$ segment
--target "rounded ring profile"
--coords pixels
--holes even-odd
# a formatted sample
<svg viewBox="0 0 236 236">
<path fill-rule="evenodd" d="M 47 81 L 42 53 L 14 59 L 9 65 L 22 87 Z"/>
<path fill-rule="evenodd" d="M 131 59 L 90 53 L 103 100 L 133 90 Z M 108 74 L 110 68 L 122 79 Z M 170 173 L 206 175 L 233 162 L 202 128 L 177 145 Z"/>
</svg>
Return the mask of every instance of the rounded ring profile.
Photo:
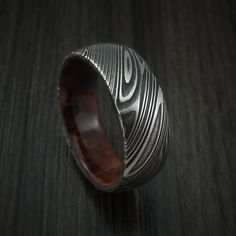
<svg viewBox="0 0 236 236">
<path fill-rule="evenodd" d="M 97 44 L 82 48 L 73 52 L 64 59 L 60 75 L 58 93 L 59 103 L 68 142 L 76 162 L 88 180 L 98 188 L 107 192 L 131 189 L 137 187 L 146 182 L 158 173 L 165 161 L 168 147 L 169 132 L 167 108 L 162 91 L 156 78 L 143 58 L 136 52 L 128 47 L 114 44 Z"/>
</svg>

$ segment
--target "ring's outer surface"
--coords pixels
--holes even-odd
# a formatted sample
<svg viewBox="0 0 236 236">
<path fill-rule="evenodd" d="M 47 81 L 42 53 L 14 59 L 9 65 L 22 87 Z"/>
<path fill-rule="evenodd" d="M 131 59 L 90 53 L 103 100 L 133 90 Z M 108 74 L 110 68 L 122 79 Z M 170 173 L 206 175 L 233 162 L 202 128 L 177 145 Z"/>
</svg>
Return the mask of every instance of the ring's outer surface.
<svg viewBox="0 0 236 236">
<path fill-rule="evenodd" d="M 124 190 L 136 187 L 146 182 L 158 173 L 164 163 L 167 154 L 169 133 L 167 109 L 162 91 L 154 74 L 150 71 L 149 67 L 142 57 L 133 50 L 127 47 L 114 44 L 97 44 L 82 48 L 70 54 L 64 61 L 61 72 L 59 86 L 59 101 L 69 144 L 76 162 L 87 178 L 99 189 L 110 192 L 111 191 Z M 101 123 L 99 126 L 103 136 L 96 137 L 96 132 L 91 135 L 91 126 L 89 129 L 89 136 L 86 132 L 86 124 L 81 125 L 79 122 L 88 123 L 91 116 L 96 113 L 99 117 L 97 119 L 97 123 Z M 117 156 L 112 163 L 116 163 L 111 171 L 109 167 L 111 158 L 106 154 L 103 155 L 103 141 L 105 137 L 114 148 L 108 153 L 116 153 Z M 89 80 L 88 84 L 96 83 L 96 79 L 103 87 L 100 92 L 91 93 L 86 101 L 81 99 L 86 97 L 87 90 L 90 93 L 89 85 L 83 85 Z M 96 75 L 91 75 L 95 80 L 86 77 L 88 70 L 93 70 Z M 100 101 L 91 102 L 95 108 L 87 109 L 91 97 L 96 100 Z M 73 104 L 77 101 L 79 101 L 76 109 L 81 110 L 75 114 L 72 104 L 73 99 Z M 93 149 L 96 139 L 99 143 L 93 151 L 88 150 L 91 144 Z M 79 81 L 77 85 L 71 85 L 75 80 Z M 81 97 L 78 100 L 73 98 L 77 96 Z M 94 91 L 100 88 L 96 85 Z M 77 89 L 78 93 L 73 91 Z M 68 79 L 72 76 L 72 80 Z"/>
</svg>

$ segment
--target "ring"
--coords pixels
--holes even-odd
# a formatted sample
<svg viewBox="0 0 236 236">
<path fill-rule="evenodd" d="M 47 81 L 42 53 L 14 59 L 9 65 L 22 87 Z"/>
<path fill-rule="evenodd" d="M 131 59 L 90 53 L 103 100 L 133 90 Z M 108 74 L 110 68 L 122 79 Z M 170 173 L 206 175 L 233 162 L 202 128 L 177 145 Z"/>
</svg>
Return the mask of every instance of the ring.
<svg viewBox="0 0 236 236">
<path fill-rule="evenodd" d="M 64 124 L 67 140 L 76 163 L 89 181 L 99 189 L 108 192 L 132 189 L 145 183 L 156 175 L 164 164 L 167 154 L 169 139 L 169 130 L 167 109 L 163 94 L 157 79 L 150 70 L 148 65 L 140 55 L 132 49 L 125 46 L 113 44 L 95 44 L 75 51 L 65 58 L 60 73 L 58 95 L 60 110 Z"/>
</svg>

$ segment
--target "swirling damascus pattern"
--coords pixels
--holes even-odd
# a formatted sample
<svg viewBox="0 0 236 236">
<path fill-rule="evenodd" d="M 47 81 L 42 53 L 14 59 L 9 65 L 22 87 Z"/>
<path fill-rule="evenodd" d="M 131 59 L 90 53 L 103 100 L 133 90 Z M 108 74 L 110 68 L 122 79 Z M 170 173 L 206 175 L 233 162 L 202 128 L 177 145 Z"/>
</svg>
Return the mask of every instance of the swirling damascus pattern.
<svg viewBox="0 0 236 236">
<path fill-rule="evenodd" d="M 127 47 L 113 44 L 99 44 L 82 48 L 74 53 L 89 60 L 97 69 L 101 74 L 109 88 L 118 110 L 123 129 L 124 140 L 124 158 L 125 166 L 122 185 L 130 184 L 137 181 L 140 183 L 141 178 L 144 182 L 146 178 L 149 178 L 158 172 L 166 156 L 169 132 L 167 110 L 162 91 L 155 76 L 150 70 L 146 62 L 133 50 Z"/>
</svg>

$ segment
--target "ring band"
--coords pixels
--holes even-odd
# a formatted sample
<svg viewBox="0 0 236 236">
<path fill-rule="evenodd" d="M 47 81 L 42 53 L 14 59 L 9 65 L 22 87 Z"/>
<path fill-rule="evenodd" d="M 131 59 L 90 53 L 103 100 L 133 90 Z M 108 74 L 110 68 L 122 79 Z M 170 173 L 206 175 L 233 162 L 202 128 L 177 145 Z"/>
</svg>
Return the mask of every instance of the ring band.
<svg viewBox="0 0 236 236">
<path fill-rule="evenodd" d="M 166 105 L 161 89 L 156 78 L 140 55 L 128 47 L 114 44 L 97 44 L 82 48 L 72 53 L 64 59 L 60 75 L 58 93 L 59 103 L 68 142 L 76 162 L 88 180 L 98 188 L 107 192 L 131 189 L 140 186 L 156 175 L 164 164 L 167 154 L 169 134 L 168 117 Z"/>
</svg>

